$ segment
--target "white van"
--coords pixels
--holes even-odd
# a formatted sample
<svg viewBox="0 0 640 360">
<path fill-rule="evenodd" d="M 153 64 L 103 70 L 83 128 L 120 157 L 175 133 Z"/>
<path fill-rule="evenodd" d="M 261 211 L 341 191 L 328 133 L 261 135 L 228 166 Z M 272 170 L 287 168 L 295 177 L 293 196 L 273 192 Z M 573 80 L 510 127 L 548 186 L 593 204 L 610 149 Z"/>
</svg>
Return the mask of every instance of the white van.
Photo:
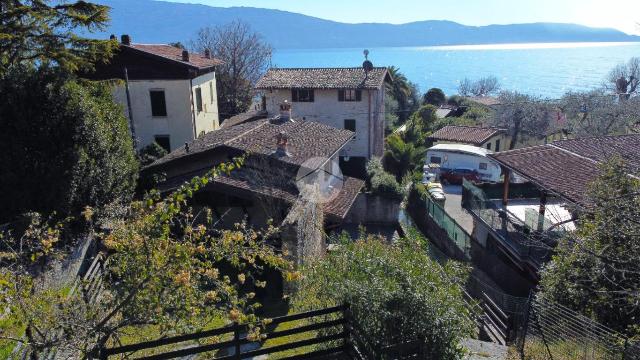
<svg viewBox="0 0 640 360">
<path fill-rule="evenodd" d="M 469 145 L 455 144 L 439 144 L 427 149 L 425 165 L 434 164 L 439 164 L 442 171 L 460 169 L 471 170 L 476 171 L 481 179 L 488 182 L 496 182 L 500 181 L 501 173 L 501 167 L 486 155 L 493 153 L 489 150 L 484 148 Z"/>
</svg>

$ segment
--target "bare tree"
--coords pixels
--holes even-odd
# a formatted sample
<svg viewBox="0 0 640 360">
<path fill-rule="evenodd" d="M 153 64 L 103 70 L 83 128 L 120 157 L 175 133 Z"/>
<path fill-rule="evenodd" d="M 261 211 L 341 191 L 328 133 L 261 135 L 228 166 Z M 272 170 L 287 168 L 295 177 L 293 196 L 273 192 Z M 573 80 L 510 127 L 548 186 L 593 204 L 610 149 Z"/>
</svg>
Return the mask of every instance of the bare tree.
<svg viewBox="0 0 640 360">
<path fill-rule="evenodd" d="M 253 31 L 247 23 L 237 20 L 226 25 L 212 28 L 208 27 L 199 30 L 195 39 L 190 42 L 190 48 L 203 54 L 206 49 L 210 51 L 212 56 L 225 62 L 217 67 L 218 103 L 220 114 L 225 118 L 247 111 L 251 104 L 254 85 L 267 69 L 270 63 L 272 52 L 271 46 L 265 42 L 259 34 Z"/>
<path fill-rule="evenodd" d="M 479 79 L 475 81 L 465 78 L 461 81 L 458 87 L 458 93 L 463 96 L 487 96 L 495 93 L 499 91 L 500 87 L 499 80 L 494 76 L 487 76 Z"/>
<path fill-rule="evenodd" d="M 562 98 L 559 105 L 562 110 L 567 116 L 572 133 L 578 136 L 592 136 L 621 134 L 625 133 L 640 121 L 640 100 L 636 97 L 630 99 L 626 101 L 620 101 L 617 96 L 606 93 L 604 89 L 587 92 L 569 92 Z"/>
<path fill-rule="evenodd" d="M 510 150 L 514 149 L 518 142 L 522 140 L 524 134 L 529 134 L 538 137 L 544 137 L 552 125 L 552 120 L 554 112 L 554 108 L 539 98 L 529 95 L 513 92 L 506 91 L 501 93 L 499 97 L 500 103 L 493 116 L 489 120 L 491 125 L 508 129 L 509 133 L 511 137 Z"/>
<path fill-rule="evenodd" d="M 619 64 L 611 70 L 607 78 L 607 87 L 615 91 L 616 94 L 633 94 L 637 92 L 640 84 L 640 57 L 633 57 L 626 63 Z"/>
</svg>

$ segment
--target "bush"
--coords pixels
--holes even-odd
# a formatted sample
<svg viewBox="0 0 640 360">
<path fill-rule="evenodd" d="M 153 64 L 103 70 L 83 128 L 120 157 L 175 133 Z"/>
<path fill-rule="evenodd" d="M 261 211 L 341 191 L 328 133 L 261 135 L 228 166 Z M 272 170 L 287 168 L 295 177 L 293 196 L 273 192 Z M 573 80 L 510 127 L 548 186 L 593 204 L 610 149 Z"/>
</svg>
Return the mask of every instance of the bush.
<svg viewBox="0 0 640 360">
<path fill-rule="evenodd" d="M 302 310 L 310 310 L 345 303 L 349 304 L 355 320 L 367 338 L 378 341 L 380 346 L 388 346 L 407 341 L 420 341 L 426 350 L 425 359 L 461 359 L 463 350 L 459 346 L 461 340 L 473 334 L 474 325 L 469 319 L 470 311 L 464 302 L 461 284 L 465 281 L 467 270 L 456 264 L 450 262 L 443 268 L 428 256 L 422 241 L 403 239 L 395 245 L 390 245 L 375 237 L 343 242 L 338 248 L 323 259 L 302 270 L 302 279 L 297 293 L 294 297 L 294 306 Z"/>
<path fill-rule="evenodd" d="M 120 106 L 113 102 L 110 87 L 103 83 L 79 82 L 58 70 L 15 67 L 0 80 L 0 135 L 0 196 L 4 205 L 0 208 L 0 222 L 10 221 L 17 215 L 31 211 L 47 214 L 55 212 L 61 216 L 76 215 L 86 206 L 100 208 L 116 201 L 128 202 L 134 190 L 138 168 L 127 121 Z"/>
<path fill-rule="evenodd" d="M 404 195 L 404 192 L 401 186 L 397 181 L 395 176 L 385 171 L 381 161 L 379 158 L 372 158 L 367 164 L 367 172 L 371 191 L 376 194 L 382 195 L 396 199 L 402 199 Z"/>
</svg>

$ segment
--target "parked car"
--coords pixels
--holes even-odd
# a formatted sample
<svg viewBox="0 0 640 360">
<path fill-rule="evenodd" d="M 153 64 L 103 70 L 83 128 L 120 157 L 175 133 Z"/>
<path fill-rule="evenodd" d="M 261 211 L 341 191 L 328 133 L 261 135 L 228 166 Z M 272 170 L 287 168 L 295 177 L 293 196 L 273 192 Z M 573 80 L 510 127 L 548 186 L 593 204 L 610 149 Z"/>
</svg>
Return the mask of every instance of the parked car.
<svg viewBox="0 0 640 360">
<path fill-rule="evenodd" d="M 499 182 L 501 174 L 501 168 L 495 161 L 488 157 L 492 152 L 487 149 L 469 145 L 457 144 L 438 144 L 428 149 L 426 156 L 425 165 L 429 167 L 436 165 L 443 169 L 468 169 L 476 171 L 483 182 Z"/>
<path fill-rule="evenodd" d="M 431 182 L 426 185 L 427 190 L 432 199 L 437 202 L 441 205 L 443 205 L 446 199 L 446 197 L 441 184 L 439 183 Z"/>
<path fill-rule="evenodd" d="M 444 184 L 451 184 L 460 185 L 463 183 L 463 179 L 473 182 L 480 182 L 481 178 L 480 174 L 476 171 L 471 169 L 452 169 L 444 170 L 444 168 L 440 175 L 440 181 Z"/>
</svg>

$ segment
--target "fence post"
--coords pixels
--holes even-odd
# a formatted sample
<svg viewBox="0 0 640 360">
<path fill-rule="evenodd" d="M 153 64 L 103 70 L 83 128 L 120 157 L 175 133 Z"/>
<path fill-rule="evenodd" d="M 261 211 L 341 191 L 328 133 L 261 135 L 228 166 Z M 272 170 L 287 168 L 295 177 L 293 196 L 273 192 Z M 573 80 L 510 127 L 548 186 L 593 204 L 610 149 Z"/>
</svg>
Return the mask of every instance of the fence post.
<svg viewBox="0 0 640 360">
<path fill-rule="evenodd" d="M 520 355 L 522 360 L 526 359 L 525 358 L 525 353 L 526 337 L 528 329 L 530 313 L 532 305 L 532 291 L 530 291 L 527 302 L 524 321 L 522 336 L 520 351 Z"/>
<path fill-rule="evenodd" d="M 239 360 L 243 358 L 241 356 L 240 335 L 240 326 L 238 323 L 234 323 L 234 341 L 233 339 L 234 345 L 234 358 Z"/>
<path fill-rule="evenodd" d="M 344 351 L 350 353 L 353 346 L 351 340 L 350 328 L 351 324 L 351 318 L 349 310 L 349 303 L 344 303 L 342 312 L 345 323 L 343 324 L 344 346 Z"/>
</svg>

